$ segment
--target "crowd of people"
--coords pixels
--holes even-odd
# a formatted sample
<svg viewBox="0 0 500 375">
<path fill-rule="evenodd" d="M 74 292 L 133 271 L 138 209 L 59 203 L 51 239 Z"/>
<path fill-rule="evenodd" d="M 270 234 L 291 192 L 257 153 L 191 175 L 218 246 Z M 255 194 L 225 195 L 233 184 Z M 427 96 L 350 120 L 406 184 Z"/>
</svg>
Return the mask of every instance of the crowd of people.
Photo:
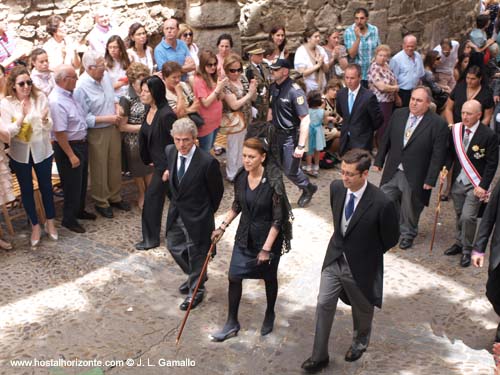
<svg viewBox="0 0 500 375">
<path fill-rule="evenodd" d="M 230 34 L 220 34 L 214 47 L 196 45 L 193 28 L 171 17 L 163 23 L 163 38 L 158 45 L 150 47 L 145 25 L 132 23 L 124 39 L 111 22 L 110 9 L 101 8 L 95 11 L 95 26 L 86 38 L 87 50 L 81 55 L 74 41 L 67 37 L 63 17 L 55 15 L 48 18 L 46 26 L 50 39 L 30 52 L 16 49 L 16 37 L 0 24 L 0 203 L 12 201 L 11 176 L 16 175 L 21 191 L 22 204 L 31 224 L 31 247 L 39 246 L 44 230 L 51 241 L 59 240 L 51 179 L 54 160 L 59 174 L 64 198 L 61 225 L 74 233 L 85 233 L 81 220 L 96 220 L 96 214 L 86 210 L 88 181 L 95 211 L 104 218 L 114 218 L 114 210 L 130 211 L 131 205 L 121 198 L 122 174 L 131 174 L 137 187 L 137 205 L 141 211 L 142 239 L 134 246 L 142 252 L 159 246 L 164 199 L 169 198 L 165 245 L 187 278 L 178 291 L 187 296 L 179 309 L 196 308 L 203 300 L 207 276 L 200 273 L 211 244 L 218 242 L 231 222 L 241 213 L 229 271 L 228 318 L 221 331 L 213 334 L 214 341 L 224 341 L 239 332 L 238 311 L 244 278 L 265 279 L 267 305 L 261 335 L 273 332 L 278 284 L 277 271 L 280 257 L 290 249 L 292 211 L 283 184 L 283 174 L 302 191 L 297 206 L 307 207 L 318 188 L 313 182 L 323 168 L 340 167 L 342 181 L 334 181 L 329 188 L 335 228 L 322 269 L 313 353 L 301 366 L 311 374 L 329 365 L 328 341 L 339 296 L 352 304 L 355 336 L 345 358 L 348 362 L 358 360 L 369 345 L 374 307 L 382 304 L 383 254 L 398 243 L 401 250 L 411 249 L 418 234 L 419 218 L 438 182 L 446 186 L 439 200 L 453 199 L 456 216 L 456 238 L 444 255 L 460 255 L 459 266 L 482 266 L 488 239 L 496 223 L 500 188 L 491 189 L 499 160 L 500 112 L 499 28 L 498 5 L 490 0 L 464 41 L 443 38 L 438 45 L 422 54 L 417 51 L 418 38 L 410 33 L 402 38 L 402 50 L 394 51 L 380 41 L 377 27 L 369 22 L 369 13 L 364 7 L 354 10 L 354 23 L 345 29 L 337 26 L 325 33 L 311 26 L 304 31 L 302 45 L 294 52 L 288 49 L 285 26 L 271 27 L 268 41 L 251 46 L 244 58 L 234 51 Z M 487 296 L 500 314 L 498 236 L 493 236 Z M 224 178 L 235 187 L 234 203 L 217 229 L 214 217 L 224 194 Z M 34 201 L 33 169 L 47 218 L 43 230 Z M 380 190 L 367 181 L 371 163 L 382 174 Z M 12 249 L 10 242 L 0 238 L 0 248 Z M 218 157 L 226 152 L 224 174 Z M 478 218 L 485 214 L 477 235 Z M 495 340 L 500 342 L 500 324 Z"/>
</svg>

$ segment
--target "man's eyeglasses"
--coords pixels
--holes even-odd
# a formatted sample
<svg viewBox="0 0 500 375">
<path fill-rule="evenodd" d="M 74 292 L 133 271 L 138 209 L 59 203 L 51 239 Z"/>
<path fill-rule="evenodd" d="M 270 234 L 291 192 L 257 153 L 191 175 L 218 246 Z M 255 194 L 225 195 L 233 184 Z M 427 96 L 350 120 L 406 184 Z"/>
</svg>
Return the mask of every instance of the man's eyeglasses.
<svg viewBox="0 0 500 375">
<path fill-rule="evenodd" d="M 191 32 L 187 32 L 182 35 L 185 37 L 192 37 L 193 35 L 193 33 Z"/>
<path fill-rule="evenodd" d="M 235 69 L 229 69 L 229 72 L 232 73 L 241 73 L 243 72 L 243 68 L 239 67 L 241 68 Z"/>
<path fill-rule="evenodd" d="M 89 68 L 96 69 L 100 69 L 104 70 L 105 69 L 105 65 L 104 64 L 100 64 L 98 65 L 90 65 Z"/>
<path fill-rule="evenodd" d="M 349 177 L 353 177 L 363 174 L 359 172 L 357 173 L 349 172 L 344 170 L 341 170 L 340 173 L 341 175 Z"/>
<path fill-rule="evenodd" d="M 33 83 L 32 80 L 26 80 L 28 81 L 23 81 L 15 83 L 20 87 L 24 87 L 26 85 L 28 86 L 32 86 Z"/>
</svg>

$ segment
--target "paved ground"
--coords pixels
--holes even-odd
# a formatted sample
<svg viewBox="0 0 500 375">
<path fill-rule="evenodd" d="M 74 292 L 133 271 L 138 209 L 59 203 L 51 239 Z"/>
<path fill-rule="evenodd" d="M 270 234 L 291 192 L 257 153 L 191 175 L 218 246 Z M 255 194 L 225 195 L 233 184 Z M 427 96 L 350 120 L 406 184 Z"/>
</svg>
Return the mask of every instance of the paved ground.
<svg viewBox="0 0 500 375">
<path fill-rule="evenodd" d="M 282 258 L 279 273 L 280 288 L 277 306 L 277 319 L 274 332 L 263 339 L 259 334 L 265 308 L 265 296 L 263 282 L 245 281 L 240 313 L 241 331 L 237 337 L 222 343 L 212 343 L 208 335 L 222 327 L 226 314 L 227 273 L 236 224 L 232 225 L 221 242 L 218 255 L 210 265 L 207 299 L 191 314 L 179 347 L 174 342 L 183 314 L 178 308 L 183 299 L 176 290 L 184 277 L 163 246 L 147 253 L 134 251 L 133 244 L 140 239 L 140 213 L 136 206 L 130 213 L 118 213 L 112 221 L 102 218 L 85 225 L 88 230 L 85 235 L 76 235 L 62 228 L 58 242 L 50 242 L 46 236 L 38 250 L 30 250 L 28 228 L 22 221 L 14 241 L 15 251 L 0 251 L 0 374 L 195 374 L 300 374 L 300 364 L 310 355 L 313 338 L 314 314 L 321 266 L 332 228 L 328 194 L 329 181 L 340 176 L 336 170 L 323 171 L 318 181 L 319 191 L 308 209 L 295 208 L 293 251 Z M 411 251 L 393 249 L 386 256 L 383 310 L 376 310 L 371 346 L 357 363 L 345 363 L 343 356 L 350 343 L 352 324 L 349 306 L 340 305 L 330 342 L 330 357 L 332 361 L 324 374 L 492 374 L 493 361 L 489 353 L 498 320 L 484 296 L 486 269 L 460 269 L 457 257 L 444 257 L 441 252 L 452 242 L 453 225 L 452 202 L 445 203 L 433 255 L 428 252 L 433 207 L 424 211 L 420 235 Z M 86 361 L 86 367 L 13 367 L 11 360 L 71 360 L 76 358 L 87 361 L 94 360 L 109 361 L 99 366 Z M 224 203 L 216 218 L 219 223 L 230 204 L 232 193 L 230 185 L 226 185 Z M 288 183 L 290 200 L 296 202 L 299 192 Z M 165 368 L 174 360 L 191 367 Z M 134 189 L 128 184 L 126 197 L 132 200 Z M 377 183 L 380 175 L 372 171 L 371 180 Z"/>
</svg>

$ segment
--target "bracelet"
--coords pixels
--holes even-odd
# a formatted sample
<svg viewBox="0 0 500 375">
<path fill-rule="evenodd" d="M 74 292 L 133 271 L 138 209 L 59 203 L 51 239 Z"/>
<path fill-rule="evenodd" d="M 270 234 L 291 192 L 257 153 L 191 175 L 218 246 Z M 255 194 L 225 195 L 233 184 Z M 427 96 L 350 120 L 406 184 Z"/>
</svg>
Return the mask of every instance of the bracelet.
<svg viewBox="0 0 500 375">
<path fill-rule="evenodd" d="M 224 229 L 223 230 L 227 229 L 229 227 L 229 223 L 228 223 L 224 221 L 220 224 L 220 228 L 222 229 L 222 225 L 224 225 Z"/>
<path fill-rule="evenodd" d="M 270 250 L 266 250 L 262 248 L 261 251 L 267 252 L 269 253 L 272 251 Z"/>
<path fill-rule="evenodd" d="M 225 228 L 224 230 L 220 225 L 217 229 L 217 230 L 221 230 L 221 231 L 225 232 Z"/>
</svg>

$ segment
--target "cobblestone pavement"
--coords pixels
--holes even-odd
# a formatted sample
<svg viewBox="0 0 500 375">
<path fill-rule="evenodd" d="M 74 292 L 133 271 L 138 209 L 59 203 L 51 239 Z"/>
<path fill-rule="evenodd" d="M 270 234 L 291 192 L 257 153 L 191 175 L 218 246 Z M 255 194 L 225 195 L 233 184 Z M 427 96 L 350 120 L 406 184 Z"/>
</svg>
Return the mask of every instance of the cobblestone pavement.
<svg viewBox="0 0 500 375">
<path fill-rule="evenodd" d="M 259 334 L 266 304 L 263 282 L 245 280 L 239 318 L 242 328 L 238 336 L 223 343 L 212 343 L 208 336 L 224 324 L 227 308 L 227 273 L 236 224 L 232 224 L 219 246 L 217 258 L 210 264 L 205 301 L 191 314 L 180 344 L 176 347 L 175 338 L 184 314 L 177 307 L 184 299 L 176 289 L 185 278 L 164 247 L 146 252 L 136 252 L 132 245 L 140 239 L 140 213 L 136 206 L 130 213 L 116 212 L 112 221 L 99 217 L 97 221 L 84 224 L 88 232 L 78 236 L 61 227 L 59 241 L 52 243 L 46 236 L 37 250 L 28 248 L 29 232 L 26 224 L 19 223 L 13 251 L 0 251 L 1 274 L 0 309 L 0 374 L 166 374 L 301 374 L 300 365 L 312 352 L 314 317 L 321 265 L 332 229 L 328 192 L 330 180 L 341 177 L 336 170 L 322 171 L 318 181 L 319 191 L 308 208 L 300 209 L 294 204 L 295 216 L 293 250 L 282 258 L 279 271 L 280 288 L 277 306 L 277 319 L 273 333 L 264 338 Z M 348 363 L 342 358 L 351 341 L 352 323 L 350 308 L 340 303 L 330 342 L 330 364 L 324 374 L 492 374 L 494 363 L 489 353 L 498 320 L 485 297 L 486 269 L 460 268 L 457 257 L 446 257 L 441 254 L 452 242 L 454 223 L 451 201 L 444 203 L 433 255 L 428 254 L 435 197 L 430 207 L 423 212 L 419 235 L 412 250 L 406 252 L 396 248 L 386 254 L 383 309 L 376 311 L 371 343 L 363 357 L 355 363 Z M 136 366 L 107 363 L 97 366 L 57 368 L 13 367 L 10 359 L 34 359 L 41 360 L 73 359 L 134 362 Z M 216 219 L 218 224 L 231 203 L 232 187 L 226 183 L 225 199 Z M 165 368 L 169 360 L 182 360 L 191 367 Z M 296 202 L 300 192 L 287 182 L 290 200 Z M 133 199 L 134 188 L 128 184 L 126 198 Z M 378 184 L 379 174 L 371 171 L 370 179 Z"/>
</svg>

